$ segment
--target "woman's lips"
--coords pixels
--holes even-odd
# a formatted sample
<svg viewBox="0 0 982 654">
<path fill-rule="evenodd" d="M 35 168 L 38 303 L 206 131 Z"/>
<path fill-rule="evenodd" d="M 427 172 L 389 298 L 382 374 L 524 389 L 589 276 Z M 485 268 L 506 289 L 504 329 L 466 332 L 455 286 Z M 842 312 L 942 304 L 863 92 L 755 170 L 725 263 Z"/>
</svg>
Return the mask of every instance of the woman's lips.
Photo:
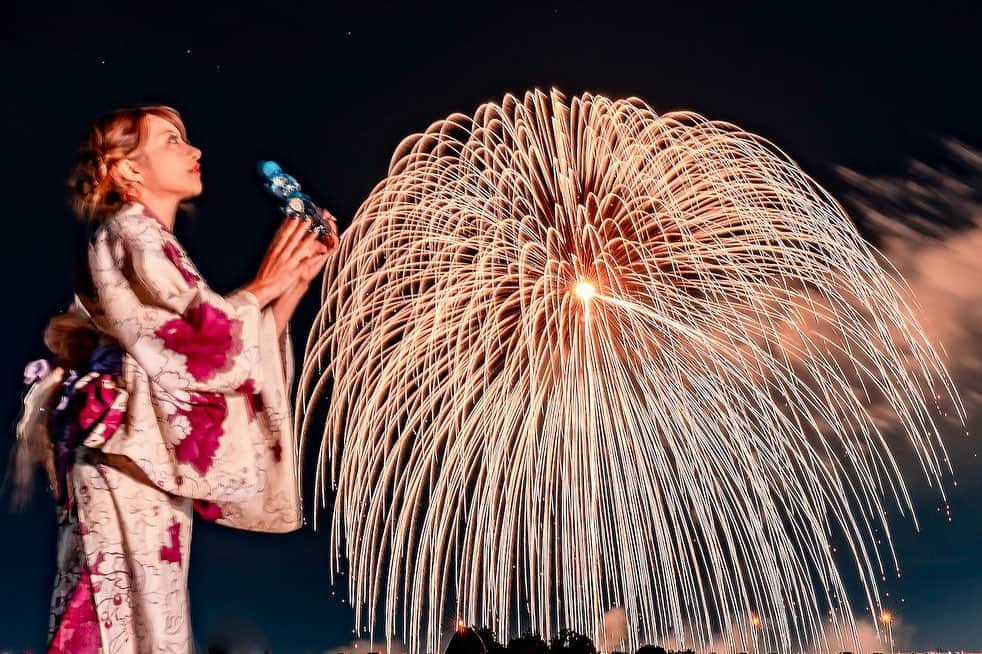
<svg viewBox="0 0 982 654">
<path fill-rule="evenodd" d="M 201 170 L 201 167 L 199 163 L 192 168 L 190 172 L 193 174 L 195 174 L 199 175 Z"/>
</svg>

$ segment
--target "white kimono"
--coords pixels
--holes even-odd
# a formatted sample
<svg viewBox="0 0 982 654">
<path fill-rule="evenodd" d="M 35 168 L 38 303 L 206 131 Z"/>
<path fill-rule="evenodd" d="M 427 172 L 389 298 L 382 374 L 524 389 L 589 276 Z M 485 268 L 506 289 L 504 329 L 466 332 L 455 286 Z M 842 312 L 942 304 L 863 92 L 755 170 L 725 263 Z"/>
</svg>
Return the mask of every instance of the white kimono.
<svg viewBox="0 0 982 654">
<path fill-rule="evenodd" d="M 193 510 L 220 524 L 253 531 L 289 532 L 302 526 L 298 454 L 291 423 L 292 351 L 288 329 L 278 339 L 271 308 L 260 310 L 255 296 L 243 289 L 223 297 L 208 288 L 171 232 L 140 204 L 130 204 L 100 226 L 89 245 L 88 258 L 94 297 L 78 296 L 103 341 L 123 347 L 121 374 L 83 373 L 74 383 L 83 440 L 66 481 L 71 501 L 60 509 L 58 571 L 52 605 L 50 652 L 102 651 L 108 654 L 155 652 L 186 653 L 193 648 L 186 590 Z"/>
</svg>

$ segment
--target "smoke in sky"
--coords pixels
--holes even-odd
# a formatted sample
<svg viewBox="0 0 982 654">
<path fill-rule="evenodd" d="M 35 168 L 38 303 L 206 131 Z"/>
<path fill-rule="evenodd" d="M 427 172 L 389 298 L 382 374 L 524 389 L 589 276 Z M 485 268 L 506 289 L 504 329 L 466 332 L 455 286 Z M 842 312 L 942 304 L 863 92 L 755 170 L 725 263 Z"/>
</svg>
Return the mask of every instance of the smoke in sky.
<svg viewBox="0 0 982 654">
<path fill-rule="evenodd" d="M 918 161 L 910 164 L 907 174 L 901 177 L 883 178 L 868 177 L 847 169 L 838 171 L 853 190 L 846 198 L 847 205 L 861 225 L 872 232 L 885 256 L 906 280 L 918 305 L 918 317 L 930 340 L 943 346 L 942 357 L 958 388 L 970 419 L 977 417 L 982 401 L 982 239 L 982 153 L 961 142 L 945 141 L 947 159 L 943 165 L 931 166 Z"/>
<path fill-rule="evenodd" d="M 598 630 L 599 638 L 596 644 L 598 650 L 602 652 L 609 652 L 619 650 L 627 637 L 627 627 L 626 614 L 623 607 L 615 606 L 606 611 L 604 615 L 603 620 Z"/>
<path fill-rule="evenodd" d="M 388 652 L 391 654 L 404 654 L 407 650 L 406 645 L 396 638 L 391 641 L 391 645 L 387 645 L 386 640 L 375 640 L 374 642 L 367 639 L 355 639 L 345 645 L 331 648 L 324 651 L 324 654 L 369 654 L 369 652 L 375 652 L 379 653 Z"/>
</svg>

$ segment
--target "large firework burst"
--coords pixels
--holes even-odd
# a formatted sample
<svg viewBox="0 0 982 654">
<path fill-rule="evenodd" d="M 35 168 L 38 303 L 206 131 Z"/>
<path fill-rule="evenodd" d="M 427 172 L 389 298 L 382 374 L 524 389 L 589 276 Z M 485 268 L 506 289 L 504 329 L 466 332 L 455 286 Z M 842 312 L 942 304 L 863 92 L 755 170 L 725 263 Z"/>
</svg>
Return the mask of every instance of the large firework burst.
<svg viewBox="0 0 982 654">
<path fill-rule="evenodd" d="M 473 116 L 455 114 L 401 143 L 385 178 L 362 205 L 325 274 L 323 305 L 308 342 L 297 415 L 306 438 L 314 403 L 330 395 L 318 473 L 320 489 L 336 488 L 331 547 L 349 560 L 350 590 L 358 624 L 405 635 L 412 649 L 435 650 L 448 617 L 493 625 L 503 635 L 528 627 L 547 635 L 566 625 L 593 633 L 607 607 L 624 606 L 634 645 L 640 639 L 706 648 L 715 632 L 760 651 L 801 649 L 832 628 L 855 633 L 838 544 L 872 611 L 880 606 L 876 578 L 897 565 L 874 544 L 889 540 L 887 496 L 903 510 L 913 510 L 894 451 L 867 408 L 873 395 L 896 414 L 928 480 L 940 486 L 947 461 L 927 404 L 950 387 L 937 357 L 912 320 L 902 294 L 835 201 L 774 145 L 737 127 L 689 113 L 657 114 L 643 102 L 586 95 L 568 100 L 555 90 L 482 105 Z"/>
</svg>

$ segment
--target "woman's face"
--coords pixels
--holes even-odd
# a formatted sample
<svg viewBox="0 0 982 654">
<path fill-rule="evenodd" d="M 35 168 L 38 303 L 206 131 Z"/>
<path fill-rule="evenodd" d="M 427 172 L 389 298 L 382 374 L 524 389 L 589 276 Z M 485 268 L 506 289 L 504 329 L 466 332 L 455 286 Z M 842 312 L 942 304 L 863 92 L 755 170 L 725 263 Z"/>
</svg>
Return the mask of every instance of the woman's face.
<svg viewBox="0 0 982 654">
<path fill-rule="evenodd" d="M 147 116 L 148 135 L 136 162 L 141 178 L 141 184 L 149 193 L 159 196 L 176 196 L 181 200 L 191 199 L 202 192 L 202 184 L 199 160 L 201 156 L 201 151 L 184 140 L 176 126 L 161 117 L 152 114 Z"/>
</svg>

